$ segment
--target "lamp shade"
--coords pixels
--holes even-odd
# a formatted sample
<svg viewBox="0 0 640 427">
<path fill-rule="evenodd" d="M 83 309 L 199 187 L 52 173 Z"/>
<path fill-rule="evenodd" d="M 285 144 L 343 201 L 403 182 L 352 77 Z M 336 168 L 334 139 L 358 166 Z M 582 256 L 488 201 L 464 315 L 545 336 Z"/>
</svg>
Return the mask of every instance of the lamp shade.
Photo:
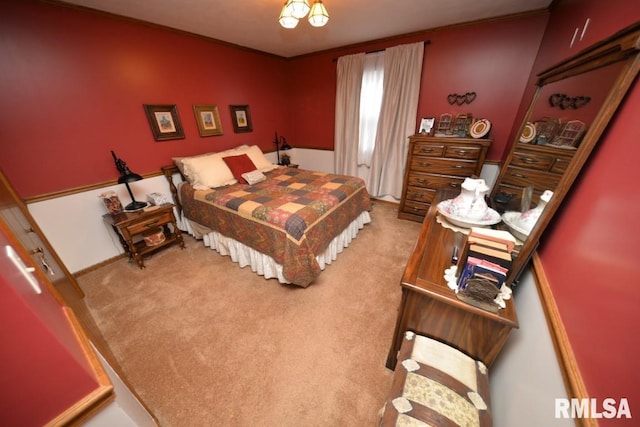
<svg viewBox="0 0 640 427">
<path fill-rule="evenodd" d="M 308 20 L 311 25 L 315 27 L 320 27 L 325 26 L 329 19 L 329 15 L 321 0 L 316 0 L 312 6 L 309 15 Z"/>
<path fill-rule="evenodd" d="M 292 149 L 293 148 L 289 145 L 284 137 L 281 137 L 282 142 L 280 147 L 281 148 L 279 149 L 283 151 Z"/>
<path fill-rule="evenodd" d="M 304 18 L 307 14 L 309 12 L 310 8 L 309 4 L 307 0 L 288 0 L 285 7 L 288 11 L 290 15 L 298 19 Z"/>
<path fill-rule="evenodd" d="M 124 174 L 119 177 L 118 182 L 119 184 L 136 182 L 143 179 L 141 175 L 132 172 L 127 169 L 127 173 Z"/>
<path fill-rule="evenodd" d="M 279 21 L 281 26 L 287 29 L 292 29 L 296 27 L 298 23 L 298 19 L 291 14 L 291 10 L 287 6 L 287 4 L 285 4 L 280 14 Z"/>
</svg>

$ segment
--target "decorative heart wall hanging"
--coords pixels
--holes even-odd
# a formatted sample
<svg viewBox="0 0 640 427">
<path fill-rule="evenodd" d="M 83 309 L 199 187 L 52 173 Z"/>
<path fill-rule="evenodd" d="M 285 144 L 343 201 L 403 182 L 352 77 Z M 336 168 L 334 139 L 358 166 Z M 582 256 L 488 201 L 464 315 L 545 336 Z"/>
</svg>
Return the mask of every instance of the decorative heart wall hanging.
<svg viewBox="0 0 640 427">
<path fill-rule="evenodd" d="M 465 94 L 465 102 L 468 104 L 472 103 L 475 99 L 476 97 L 476 93 L 474 92 L 469 92 Z"/>
<path fill-rule="evenodd" d="M 590 102 L 591 98 L 587 96 L 583 96 L 571 97 L 565 94 L 555 93 L 557 94 L 552 94 L 549 98 L 549 102 L 552 107 L 557 107 L 563 110 L 570 108 L 575 109 L 581 108 L 585 106 Z"/>
<path fill-rule="evenodd" d="M 448 95 L 447 99 L 450 105 L 452 105 L 456 104 L 460 106 L 460 105 L 465 104 L 469 104 L 475 100 L 476 96 L 477 96 L 475 92 L 467 92 L 467 93 L 463 95 L 457 94 L 452 94 Z"/>
</svg>

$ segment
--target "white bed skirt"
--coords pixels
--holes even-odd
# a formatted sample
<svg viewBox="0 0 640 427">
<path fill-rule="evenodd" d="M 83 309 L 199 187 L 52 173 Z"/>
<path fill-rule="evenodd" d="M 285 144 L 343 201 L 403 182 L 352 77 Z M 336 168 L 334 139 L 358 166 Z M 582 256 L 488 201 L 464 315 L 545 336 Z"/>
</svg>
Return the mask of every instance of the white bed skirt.
<svg viewBox="0 0 640 427">
<path fill-rule="evenodd" d="M 277 278 L 280 283 L 290 283 L 283 275 L 283 266 L 277 263 L 273 258 L 239 242 L 184 218 L 180 218 L 179 227 L 198 239 L 202 239 L 205 246 L 217 251 L 220 255 L 229 256 L 233 262 L 238 263 L 240 267 L 250 266 L 253 272 L 268 279 Z M 364 211 L 337 236 L 332 240 L 324 252 L 316 256 L 320 269 L 324 270 L 326 266 L 336 259 L 339 254 L 348 246 L 362 228 L 372 220 L 368 211 Z"/>
</svg>

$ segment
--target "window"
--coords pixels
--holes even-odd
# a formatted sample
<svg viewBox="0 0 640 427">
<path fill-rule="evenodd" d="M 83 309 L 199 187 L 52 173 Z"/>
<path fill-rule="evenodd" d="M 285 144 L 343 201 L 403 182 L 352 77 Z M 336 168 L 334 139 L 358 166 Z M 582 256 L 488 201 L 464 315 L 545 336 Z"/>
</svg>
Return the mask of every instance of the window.
<svg viewBox="0 0 640 427">
<path fill-rule="evenodd" d="M 363 165 L 370 166 L 372 156 L 375 144 L 378 123 L 383 95 L 384 69 L 384 51 L 368 54 L 366 55 L 361 87 L 360 108 L 360 117 L 358 151 L 358 165 Z"/>
</svg>

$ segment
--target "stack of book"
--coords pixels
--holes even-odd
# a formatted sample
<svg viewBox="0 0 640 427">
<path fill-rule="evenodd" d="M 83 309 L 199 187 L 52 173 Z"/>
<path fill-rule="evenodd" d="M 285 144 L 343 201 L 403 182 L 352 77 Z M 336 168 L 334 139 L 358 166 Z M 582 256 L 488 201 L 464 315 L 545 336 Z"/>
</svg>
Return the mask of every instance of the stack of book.
<svg viewBox="0 0 640 427">
<path fill-rule="evenodd" d="M 505 280 L 512 264 L 513 258 L 517 251 L 515 237 L 507 231 L 473 227 L 470 231 L 459 257 L 457 270 L 458 274 L 457 286 L 459 291 L 465 289 L 468 285 L 470 280 L 482 281 L 482 283 L 491 283 L 495 288 L 497 294 Z"/>
</svg>

